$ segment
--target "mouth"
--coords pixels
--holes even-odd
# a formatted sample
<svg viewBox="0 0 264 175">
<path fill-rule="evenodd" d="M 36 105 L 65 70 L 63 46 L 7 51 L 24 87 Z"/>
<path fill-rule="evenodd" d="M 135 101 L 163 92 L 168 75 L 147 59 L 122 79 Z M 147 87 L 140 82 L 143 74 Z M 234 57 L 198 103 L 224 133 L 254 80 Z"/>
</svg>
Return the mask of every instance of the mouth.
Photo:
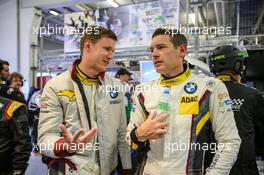
<svg viewBox="0 0 264 175">
<path fill-rule="evenodd" d="M 102 61 L 107 65 L 110 63 L 109 61 L 105 60 Z"/>
<path fill-rule="evenodd" d="M 157 67 L 161 65 L 162 63 L 162 61 L 156 60 L 158 61 L 154 61 L 154 65 Z"/>
</svg>

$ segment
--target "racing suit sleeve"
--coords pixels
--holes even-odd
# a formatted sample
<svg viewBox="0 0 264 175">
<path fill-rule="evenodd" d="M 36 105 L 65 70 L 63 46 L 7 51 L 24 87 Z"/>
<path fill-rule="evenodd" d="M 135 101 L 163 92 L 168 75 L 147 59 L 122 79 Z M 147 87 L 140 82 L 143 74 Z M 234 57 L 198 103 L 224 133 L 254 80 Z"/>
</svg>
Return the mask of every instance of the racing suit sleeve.
<svg viewBox="0 0 264 175">
<path fill-rule="evenodd" d="M 63 123 L 63 112 L 58 98 L 52 86 L 53 80 L 50 80 L 46 85 L 44 88 L 43 93 L 41 99 L 41 106 L 39 118 L 38 135 L 38 145 L 40 149 L 40 152 L 48 156 L 53 158 L 57 158 L 57 156 L 55 155 L 53 150 L 55 142 L 56 142 L 63 137 L 61 137 L 61 131 L 59 127 L 57 126 L 62 123 Z"/>
<path fill-rule="evenodd" d="M 19 107 L 14 113 L 14 116 L 12 121 L 14 122 L 13 128 L 14 132 L 13 137 L 14 150 L 12 154 L 13 160 L 12 166 L 14 171 L 21 172 L 22 175 L 24 171 L 25 171 L 28 165 L 28 161 L 30 156 L 31 150 L 32 149 L 31 142 L 29 134 L 29 128 L 27 111 L 26 106 L 22 105 L 24 106 Z"/>
<path fill-rule="evenodd" d="M 125 139 L 126 136 L 127 124 L 125 109 L 124 100 L 122 100 L 121 110 L 120 108 L 121 112 L 122 110 L 120 117 L 120 124 L 118 134 L 118 150 L 121 160 L 122 164 L 122 168 L 125 169 L 129 169 L 133 168 L 131 166 L 130 152 L 130 148 Z"/>
<path fill-rule="evenodd" d="M 254 102 L 253 109 L 252 109 L 254 114 L 255 132 L 256 148 L 256 152 L 257 156 L 261 156 L 264 157 L 264 143 L 263 139 L 264 131 L 264 98 L 261 94 L 260 92 L 256 91 L 256 93 L 253 102 Z"/>
<path fill-rule="evenodd" d="M 230 170 L 237 159 L 237 155 L 239 151 L 241 140 L 238 134 L 238 132 L 234 118 L 234 115 L 231 106 L 231 101 L 224 83 L 217 81 L 217 84 L 211 95 L 209 107 L 211 112 L 210 119 L 212 125 L 212 129 L 215 134 L 215 136 L 218 146 L 216 153 L 210 166 L 206 171 L 206 175 L 228 175 Z"/>
</svg>

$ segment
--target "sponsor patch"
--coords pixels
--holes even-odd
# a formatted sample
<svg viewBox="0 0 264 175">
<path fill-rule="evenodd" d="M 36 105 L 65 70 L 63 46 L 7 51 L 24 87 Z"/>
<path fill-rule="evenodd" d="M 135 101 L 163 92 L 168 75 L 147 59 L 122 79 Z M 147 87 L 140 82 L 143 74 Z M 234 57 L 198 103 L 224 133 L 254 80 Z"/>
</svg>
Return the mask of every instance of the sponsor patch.
<svg viewBox="0 0 264 175">
<path fill-rule="evenodd" d="M 224 96 L 221 92 L 219 95 L 218 93 L 218 99 L 221 100 L 225 97 Z"/>
<path fill-rule="evenodd" d="M 15 110 L 19 108 L 19 107 L 24 105 L 25 104 L 18 102 L 14 101 L 8 106 L 7 111 L 8 112 L 6 112 L 9 117 L 10 118 L 11 118 Z"/>
<path fill-rule="evenodd" d="M 115 90 L 111 90 L 110 95 L 111 98 L 116 98 L 118 96 L 118 92 Z"/>
<path fill-rule="evenodd" d="M 69 102 L 74 102 L 76 100 L 75 93 L 74 91 L 70 90 L 61 90 L 56 93 L 58 97 L 59 96 L 64 96 L 68 98 L 69 100 Z"/>
<path fill-rule="evenodd" d="M 230 99 L 226 100 L 223 102 L 227 105 L 231 105 L 232 104 L 232 100 Z"/>
<path fill-rule="evenodd" d="M 41 102 L 45 102 L 49 100 L 50 99 L 46 96 L 45 96 L 41 98 Z"/>
<path fill-rule="evenodd" d="M 198 100 L 198 96 L 181 96 L 180 104 L 181 103 L 188 103 L 197 102 Z"/>
<path fill-rule="evenodd" d="M 244 99 L 232 99 L 232 109 L 235 111 L 240 111 L 240 109 L 244 102 Z"/>
<path fill-rule="evenodd" d="M 121 100 L 117 100 L 113 101 L 110 101 L 110 104 L 116 104 L 121 103 Z"/>
<path fill-rule="evenodd" d="M 181 96 L 180 99 L 180 101 L 179 114 L 183 115 L 188 114 L 198 114 L 199 112 L 199 96 Z"/>
<path fill-rule="evenodd" d="M 189 94 L 194 94 L 192 93 L 196 92 L 197 88 L 197 84 L 193 82 L 188 82 L 184 87 L 185 92 Z"/>
<path fill-rule="evenodd" d="M 209 88 L 210 88 L 214 87 L 216 83 L 214 82 L 216 81 L 210 80 L 206 82 L 206 86 Z"/>
</svg>

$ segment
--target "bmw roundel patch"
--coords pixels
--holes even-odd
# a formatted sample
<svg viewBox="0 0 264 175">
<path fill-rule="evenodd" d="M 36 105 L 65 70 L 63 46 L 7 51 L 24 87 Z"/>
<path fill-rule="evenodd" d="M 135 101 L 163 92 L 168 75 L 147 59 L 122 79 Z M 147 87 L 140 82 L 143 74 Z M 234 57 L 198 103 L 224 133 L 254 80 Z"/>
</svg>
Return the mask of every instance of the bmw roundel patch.
<svg viewBox="0 0 264 175">
<path fill-rule="evenodd" d="M 118 92 L 114 90 L 111 90 L 110 93 L 111 98 L 116 98 L 118 96 Z"/>
<path fill-rule="evenodd" d="M 185 92 L 189 94 L 192 94 L 196 92 L 197 88 L 197 84 L 193 82 L 188 82 L 184 87 Z"/>
</svg>

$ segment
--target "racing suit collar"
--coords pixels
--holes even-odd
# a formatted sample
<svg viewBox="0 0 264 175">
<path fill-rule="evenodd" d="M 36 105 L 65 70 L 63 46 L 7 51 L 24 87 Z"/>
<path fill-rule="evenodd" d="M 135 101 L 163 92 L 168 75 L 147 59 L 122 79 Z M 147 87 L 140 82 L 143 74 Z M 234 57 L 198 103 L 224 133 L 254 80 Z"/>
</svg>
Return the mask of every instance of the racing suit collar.
<svg viewBox="0 0 264 175">
<path fill-rule="evenodd" d="M 81 59 L 78 59 L 74 61 L 72 65 L 72 68 L 71 77 L 74 81 L 78 80 L 76 79 L 80 77 L 78 76 L 77 75 L 77 70 L 78 72 L 77 67 L 81 61 Z M 98 78 L 101 83 L 102 83 L 103 79 L 104 81 L 105 72 L 102 72 L 98 74 Z M 86 77 L 88 75 L 86 75 L 83 73 Z"/>
<path fill-rule="evenodd" d="M 184 72 L 174 77 L 170 78 L 165 78 L 161 73 L 160 78 L 160 85 L 162 86 L 169 87 L 174 86 L 180 84 L 184 82 L 190 77 L 192 73 L 187 65 L 184 65 Z"/>
<path fill-rule="evenodd" d="M 81 82 L 82 84 L 89 85 L 96 85 L 100 82 L 99 81 L 98 77 L 94 78 L 90 78 L 89 76 L 82 72 L 78 66 L 77 64 L 76 66 L 76 74 L 78 78 Z"/>
</svg>

